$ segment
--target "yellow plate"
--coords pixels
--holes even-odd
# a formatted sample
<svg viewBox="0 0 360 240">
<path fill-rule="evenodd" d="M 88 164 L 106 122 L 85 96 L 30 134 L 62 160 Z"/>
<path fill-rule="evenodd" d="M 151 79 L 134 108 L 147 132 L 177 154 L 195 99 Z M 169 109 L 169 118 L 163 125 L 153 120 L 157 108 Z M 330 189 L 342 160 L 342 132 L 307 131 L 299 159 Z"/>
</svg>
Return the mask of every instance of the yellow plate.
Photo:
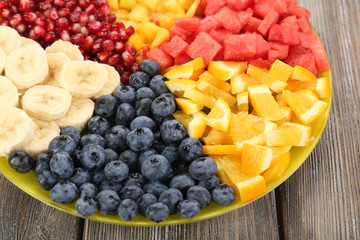
<svg viewBox="0 0 360 240">
<path fill-rule="evenodd" d="M 88 219 L 107 223 L 134 226 L 150 226 L 167 225 L 188 223 L 207 219 L 227 213 L 249 204 L 251 202 L 242 203 L 237 196 L 237 201 L 229 206 L 225 207 L 220 206 L 212 202 L 209 207 L 200 211 L 199 215 L 191 219 L 186 219 L 182 218 L 176 214 L 169 216 L 164 222 L 157 224 L 148 220 L 139 214 L 133 221 L 127 222 L 121 220 L 118 215 L 110 217 L 102 215 L 99 211 L 86 219 Z M 278 178 L 268 184 L 267 185 L 267 190 L 265 195 L 277 187 L 293 174 L 303 163 L 307 158 L 315 147 L 321 136 L 325 128 L 330 113 L 333 93 L 332 85 L 332 77 L 331 70 L 321 73 L 319 77 L 325 77 L 329 79 L 331 86 L 331 98 L 322 101 L 328 102 L 327 110 L 312 124 L 312 135 L 313 139 L 308 146 L 300 148 L 292 148 L 291 153 L 292 158 L 286 171 Z M 3 175 L 22 190 L 39 200 L 51 206 L 71 214 L 81 217 L 75 210 L 75 203 L 66 205 L 57 204 L 50 199 L 49 192 L 44 190 L 37 184 L 36 177 L 33 171 L 25 174 L 18 173 L 11 169 L 6 158 L 1 157 L 0 160 L 0 170 Z"/>
</svg>

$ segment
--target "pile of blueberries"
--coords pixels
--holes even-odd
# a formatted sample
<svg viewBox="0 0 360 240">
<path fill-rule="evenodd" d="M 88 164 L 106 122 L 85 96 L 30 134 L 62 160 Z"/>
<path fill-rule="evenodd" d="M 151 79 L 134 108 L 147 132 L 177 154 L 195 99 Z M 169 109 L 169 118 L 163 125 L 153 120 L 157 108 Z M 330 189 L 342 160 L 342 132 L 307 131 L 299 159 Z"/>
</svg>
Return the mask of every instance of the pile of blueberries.
<svg viewBox="0 0 360 240">
<path fill-rule="evenodd" d="M 141 65 L 141 71 L 132 74 L 129 80 L 130 85 L 122 85 L 112 95 L 104 95 L 95 102 L 95 113 L 88 123 L 88 133 L 82 136 L 74 127 L 68 126 L 61 130 L 61 134 L 53 139 L 49 145 L 48 154 L 39 154 L 35 160 L 24 151 L 14 151 L 9 156 L 9 165 L 18 172 L 27 172 L 34 168 L 38 184 L 46 190 L 50 190 L 50 199 L 61 204 L 68 204 L 76 201 L 75 208 L 81 216 L 91 216 L 98 209 L 102 214 L 112 216 L 118 214 L 122 220 L 129 221 L 135 218 L 138 213 L 157 223 L 164 221 L 169 214 L 177 213 L 184 218 L 194 218 L 202 208 L 206 208 L 212 201 L 224 206 L 231 204 L 237 198 L 232 186 L 222 184 L 216 175 L 217 167 L 216 163 L 212 158 L 203 156 L 202 144 L 198 140 L 188 137 L 186 129 L 183 124 L 173 118 L 172 114 L 176 111 L 175 96 L 171 94 L 164 83 L 167 79 L 160 75 L 159 65 L 151 60 L 145 60 Z"/>
</svg>

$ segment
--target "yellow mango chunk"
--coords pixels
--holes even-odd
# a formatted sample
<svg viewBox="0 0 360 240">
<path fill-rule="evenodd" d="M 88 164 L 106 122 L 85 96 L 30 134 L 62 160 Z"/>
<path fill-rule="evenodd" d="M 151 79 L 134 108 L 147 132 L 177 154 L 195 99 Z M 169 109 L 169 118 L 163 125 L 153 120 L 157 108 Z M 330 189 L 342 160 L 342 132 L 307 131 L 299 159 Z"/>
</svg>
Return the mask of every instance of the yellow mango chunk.
<svg viewBox="0 0 360 240">
<path fill-rule="evenodd" d="M 117 19 L 117 21 L 119 21 L 124 22 L 122 21 L 128 19 L 129 13 L 129 11 L 125 9 L 116 9 L 118 10 L 113 10 L 113 12 L 115 15 Z"/>
<path fill-rule="evenodd" d="M 152 42 L 150 46 L 152 48 L 160 45 L 164 42 L 170 39 L 170 35 L 168 30 L 163 28 L 162 28 L 157 32 L 156 36 Z"/>
<path fill-rule="evenodd" d="M 188 9 L 185 15 L 186 18 L 190 18 L 195 16 L 197 10 L 200 3 L 200 0 L 195 0 L 192 4 Z M 186 11 L 187 8 L 183 6 L 183 7 Z"/>
<path fill-rule="evenodd" d="M 129 20 L 141 22 L 144 21 L 150 21 L 149 12 L 149 10 L 144 6 L 140 4 L 138 4 L 133 8 L 129 14 Z"/>
<path fill-rule="evenodd" d="M 119 7 L 119 1 L 117 0 L 108 0 L 109 7 L 112 9 L 118 9 Z"/>
<path fill-rule="evenodd" d="M 155 11 L 158 4 L 159 4 L 160 0 L 137 0 L 137 2 L 143 5 L 149 9 L 149 10 L 154 11 Z"/>
<path fill-rule="evenodd" d="M 136 5 L 136 0 L 119 0 L 119 7 L 122 9 L 132 10 Z"/>
<path fill-rule="evenodd" d="M 190 137 L 197 139 L 199 139 L 204 133 L 206 129 L 206 123 L 204 119 L 206 116 L 206 114 L 200 111 L 191 115 L 187 115 L 183 112 L 182 111 L 178 111 L 173 114 L 174 118 L 179 121 L 185 126 Z"/>
<path fill-rule="evenodd" d="M 133 35 L 132 34 L 128 40 L 128 44 L 129 43 L 133 44 L 136 50 L 139 51 L 144 45 L 145 44 L 142 37 L 136 32 Z"/>
<path fill-rule="evenodd" d="M 148 43 L 152 43 L 158 33 L 161 29 L 160 27 L 153 23 L 148 21 L 142 21 L 138 27 L 138 33 L 142 38 L 144 42 Z"/>
<path fill-rule="evenodd" d="M 231 93 L 231 89 L 232 85 L 227 82 L 219 80 L 212 75 L 207 71 L 206 71 L 199 76 L 199 80 L 201 80 L 205 81 L 210 84 L 228 93 Z"/>
<path fill-rule="evenodd" d="M 183 65 L 186 66 L 191 66 L 193 70 L 193 72 L 195 72 L 201 70 L 205 68 L 205 64 L 202 57 L 198 57 L 200 58 L 197 58 L 191 61 L 186 63 L 186 64 Z"/>
</svg>

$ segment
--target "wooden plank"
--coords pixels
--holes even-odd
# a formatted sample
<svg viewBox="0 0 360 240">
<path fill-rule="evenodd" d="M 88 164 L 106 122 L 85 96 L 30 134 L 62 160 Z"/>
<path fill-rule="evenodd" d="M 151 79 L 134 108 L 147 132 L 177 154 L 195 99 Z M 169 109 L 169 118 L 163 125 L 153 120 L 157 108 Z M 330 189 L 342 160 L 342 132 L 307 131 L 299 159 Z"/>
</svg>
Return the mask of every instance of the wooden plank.
<svg viewBox="0 0 360 240">
<path fill-rule="evenodd" d="M 334 82 L 334 96 L 332 112 L 326 129 L 317 147 L 302 167 L 287 181 L 277 191 L 277 197 L 282 229 L 281 236 L 285 239 L 357 239 L 360 235 L 360 189 L 359 185 L 360 179 L 360 160 L 359 156 L 360 128 L 359 120 L 360 116 L 360 83 L 359 79 L 360 67 L 359 57 L 360 53 L 360 19 L 358 15 L 360 8 L 360 1 L 336 0 L 300 0 L 299 4 L 309 9 L 312 14 L 311 21 L 323 40 L 328 53 L 332 69 Z"/>
<path fill-rule="evenodd" d="M 160 240 L 164 239 L 169 240 L 188 239 L 186 240 L 201 239 L 211 240 L 220 239 L 228 240 L 249 239 L 278 239 L 278 230 L 275 203 L 275 194 L 272 192 L 261 199 L 245 207 L 227 214 L 214 218 L 195 223 L 161 227 L 133 227 L 113 225 L 85 220 L 83 237 L 84 240 L 96 240 L 100 239 L 109 240 L 114 240 L 127 239 L 136 240 L 140 239 L 149 240 L 153 239 Z"/>
<path fill-rule="evenodd" d="M 21 240 L 30 239 L 35 240 L 39 239 L 46 240 L 81 239 L 83 224 L 83 220 L 66 213 L 62 212 L 43 203 L 30 196 L 18 188 L 0 174 L 0 240 L 13 240 L 17 239 Z"/>
</svg>

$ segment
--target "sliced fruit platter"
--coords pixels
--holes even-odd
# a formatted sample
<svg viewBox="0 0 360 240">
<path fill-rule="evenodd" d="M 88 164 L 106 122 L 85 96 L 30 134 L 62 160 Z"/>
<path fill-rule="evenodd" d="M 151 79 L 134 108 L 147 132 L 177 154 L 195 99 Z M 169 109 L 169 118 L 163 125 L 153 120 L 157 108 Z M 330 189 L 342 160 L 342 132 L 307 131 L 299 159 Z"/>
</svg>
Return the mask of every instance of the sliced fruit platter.
<svg viewBox="0 0 360 240">
<path fill-rule="evenodd" d="M 321 42 L 309 22 L 310 12 L 297 5 L 296 0 L 52 0 L 43 1 L 22 0 L 0 0 L 0 11 L 0 172 L 27 193 L 50 205 L 75 215 L 103 222 L 128 225 L 178 224 L 210 218 L 241 207 L 263 196 L 287 179 L 306 159 L 320 138 L 330 112 L 332 95 L 332 80 L 327 57 Z"/>
</svg>

